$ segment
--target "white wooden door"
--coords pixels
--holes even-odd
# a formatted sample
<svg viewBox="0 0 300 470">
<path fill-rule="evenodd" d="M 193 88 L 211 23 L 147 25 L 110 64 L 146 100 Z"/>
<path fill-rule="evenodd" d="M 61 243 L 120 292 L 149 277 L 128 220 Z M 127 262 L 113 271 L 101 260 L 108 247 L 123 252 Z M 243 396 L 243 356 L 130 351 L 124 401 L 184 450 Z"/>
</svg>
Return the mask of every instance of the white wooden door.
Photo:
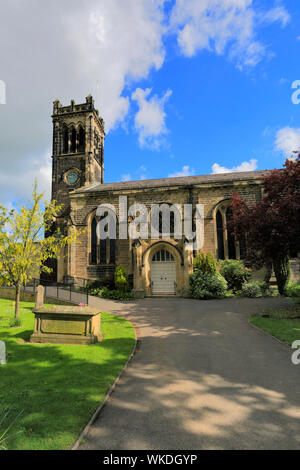
<svg viewBox="0 0 300 470">
<path fill-rule="evenodd" d="M 176 269 L 175 262 L 151 262 L 151 274 L 152 290 L 152 294 L 156 295 L 159 294 L 176 294 Z"/>
</svg>

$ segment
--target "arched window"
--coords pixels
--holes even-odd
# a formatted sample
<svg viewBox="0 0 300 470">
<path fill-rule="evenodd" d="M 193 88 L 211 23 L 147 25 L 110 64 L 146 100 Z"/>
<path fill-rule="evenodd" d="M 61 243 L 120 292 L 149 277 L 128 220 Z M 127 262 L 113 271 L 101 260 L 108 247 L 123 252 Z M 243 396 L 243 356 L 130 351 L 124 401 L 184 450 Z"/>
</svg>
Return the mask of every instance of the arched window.
<svg viewBox="0 0 300 470">
<path fill-rule="evenodd" d="M 160 210 L 158 214 L 158 231 L 160 235 L 164 238 L 163 234 L 163 217 L 165 217 L 166 217 L 164 221 L 164 222 L 168 224 L 169 222 L 170 232 L 170 237 L 172 238 L 174 237 L 175 229 L 175 222 L 179 223 L 180 225 L 181 219 L 181 214 L 173 204 L 169 203 L 160 203 L 159 206 L 165 205 L 169 206 L 170 212 L 169 211 L 169 216 L 166 214 L 163 216 L 163 212 Z M 152 219 L 152 212 L 151 214 L 151 226 L 155 229 L 157 229 L 157 223 L 156 218 Z"/>
<path fill-rule="evenodd" d="M 218 254 L 218 259 L 222 259 L 221 260 L 225 259 L 224 246 L 224 237 L 223 218 L 221 213 L 218 209 L 216 217 L 217 233 Z"/>
<path fill-rule="evenodd" d="M 63 154 L 67 154 L 68 152 L 68 128 L 65 126 L 64 126 L 62 134 L 62 141 Z"/>
<path fill-rule="evenodd" d="M 107 245 L 107 241 L 106 239 L 104 240 L 100 240 L 100 264 L 107 264 L 106 249 Z"/>
<path fill-rule="evenodd" d="M 110 246 L 110 264 L 115 264 L 116 260 L 116 240 L 112 239 L 109 240 Z"/>
<path fill-rule="evenodd" d="M 71 139 L 71 143 L 70 152 L 72 153 L 76 153 L 76 130 L 73 126 L 71 129 L 71 136 L 70 134 Z"/>
<path fill-rule="evenodd" d="M 91 228 L 91 264 L 97 264 L 97 222 L 95 216 L 92 221 Z"/>
<path fill-rule="evenodd" d="M 116 262 L 116 240 L 107 238 L 105 239 L 98 240 L 97 229 L 98 219 L 94 216 L 91 223 L 91 245 L 90 260 L 90 264 L 98 265 L 115 264 Z M 101 218 L 107 217 L 108 213 L 105 213 Z"/>
<path fill-rule="evenodd" d="M 78 151 L 79 153 L 83 153 L 85 150 L 85 132 L 82 126 L 80 125 L 79 129 L 78 138 Z"/>
<path fill-rule="evenodd" d="M 174 262 L 174 258 L 172 254 L 167 250 L 162 249 L 162 250 L 159 251 L 155 253 L 152 259 L 152 262 Z"/>
<path fill-rule="evenodd" d="M 230 201 L 225 201 L 220 204 L 216 211 L 215 215 L 216 233 L 217 253 L 218 259 L 244 259 L 246 252 L 246 241 L 244 237 L 242 240 L 237 241 L 233 235 L 231 230 L 229 230 L 228 223 L 232 220 L 233 214 L 232 210 L 230 206 Z"/>
</svg>

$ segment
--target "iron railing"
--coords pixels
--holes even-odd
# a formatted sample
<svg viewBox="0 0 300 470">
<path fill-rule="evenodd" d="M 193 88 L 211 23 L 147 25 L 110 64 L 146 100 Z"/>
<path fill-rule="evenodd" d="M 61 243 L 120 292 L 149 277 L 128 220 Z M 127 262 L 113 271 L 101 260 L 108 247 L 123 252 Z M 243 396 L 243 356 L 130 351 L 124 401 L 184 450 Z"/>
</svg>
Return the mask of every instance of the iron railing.
<svg viewBox="0 0 300 470">
<path fill-rule="evenodd" d="M 44 295 L 51 298 L 76 304 L 82 303 L 88 305 L 89 303 L 89 291 L 87 287 L 87 279 L 78 279 L 79 283 L 60 283 L 47 281 L 45 280 L 33 279 L 28 283 L 22 287 L 22 290 L 29 292 L 35 293 L 38 285 L 44 285 Z"/>
</svg>

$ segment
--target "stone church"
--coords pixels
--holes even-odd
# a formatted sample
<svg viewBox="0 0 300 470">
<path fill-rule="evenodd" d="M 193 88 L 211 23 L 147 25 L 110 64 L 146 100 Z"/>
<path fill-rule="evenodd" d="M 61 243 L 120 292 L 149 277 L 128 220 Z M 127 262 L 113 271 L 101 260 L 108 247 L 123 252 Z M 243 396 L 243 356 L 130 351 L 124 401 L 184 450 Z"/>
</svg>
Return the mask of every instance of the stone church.
<svg viewBox="0 0 300 470">
<path fill-rule="evenodd" d="M 242 258 L 245 248 L 244 244 L 235 241 L 225 227 L 230 215 L 230 194 L 237 192 L 248 200 L 254 203 L 262 198 L 261 171 L 136 181 L 112 183 L 104 183 L 104 143 L 105 137 L 104 122 L 95 108 L 93 97 L 88 95 L 84 104 L 77 104 L 72 100 L 70 106 L 62 106 L 58 99 L 53 104 L 53 115 L 52 198 L 63 204 L 63 210 L 56 222 L 61 228 L 80 233 L 77 240 L 67 248 L 65 253 L 58 259 L 56 273 L 57 280 L 81 283 L 85 280 L 100 280 L 113 275 L 116 266 L 121 264 L 125 267 L 137 297 L 153 295 L 183 295 L 188 286 L 188 278 L 192 270 L 194 252 L 186 249 L 186 242 L 184 238 L 178 240 L 170 233 L 169 238 L 145 239 L 119 239 L 118 232 L 116 239 L 100 239 L 97 235 L 97 207 L 101 204 L 112 204 L 118 209 L 120 196 L 127 196 L 129 206 L 135 203 L 142 203 L 150 209 L 152 204 L 204 204 L 204 252 L 211 252 L 217 259 Z"/>
</svg>

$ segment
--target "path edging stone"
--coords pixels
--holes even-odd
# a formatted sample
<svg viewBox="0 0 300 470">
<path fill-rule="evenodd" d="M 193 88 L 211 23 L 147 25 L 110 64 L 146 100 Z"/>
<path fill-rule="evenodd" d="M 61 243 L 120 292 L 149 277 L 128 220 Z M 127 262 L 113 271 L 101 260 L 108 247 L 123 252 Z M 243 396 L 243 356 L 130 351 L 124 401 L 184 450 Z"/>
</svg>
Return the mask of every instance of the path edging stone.
<svg viewBox="0 0 300 470">
<path fill-rule="evenodd" d="M 286 343 L 270 333 L 266 331 L 251 323 L 249 319 L 249 325 L 256 330 L 262 333 L 267 336 L 271 337 L 272 338 L 281 344 L 290 349 L 292 349 L 290 345 L 287 343 Z"/>
</svg>

